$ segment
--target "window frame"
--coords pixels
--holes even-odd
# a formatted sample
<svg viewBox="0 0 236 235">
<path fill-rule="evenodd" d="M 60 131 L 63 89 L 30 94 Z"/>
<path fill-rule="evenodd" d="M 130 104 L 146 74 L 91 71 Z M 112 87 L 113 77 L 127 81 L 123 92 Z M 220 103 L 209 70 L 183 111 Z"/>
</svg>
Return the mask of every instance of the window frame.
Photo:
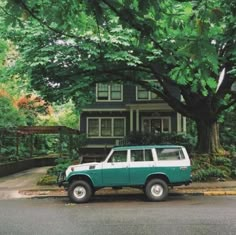
<svg viewBox="0 0 236 235">
<path fill-rule="evenodd" d="M 153 101 L 162 99 L 158 96 L 155 98 L 152 97 L 153 94 L 156 94 L 151 91 L 146 90 L 146 89 L 139 85 L 136 85 L 136 101 Z M 139 98 L 139 86 L 142 89 L 140 89 L 141 91 L 140 92 L 144 92 L 146 91 L 148 96 L 146 97 L 148 98 Z M 157 82 L 156 80 L 147 80 L 147 82 L 154 82 L 158 83 Z"/>
<path fill-rule="evenodd" d="M 161 149 L 159 148 L 154 149 L 156 150 L 157 157 L 158 161 L 164 162 L 171 161 L 171 162 L 174 161 L 182 161 L 186 160 L 183 150 L 180 148 L 165 148 Z M 162 153 L 160 152 L 165 151 L 166 150 L 167 152 Z M 168 152 L 169 151 L 169 154 Z"/>
<path fill-rule="evenodd" d="M 87 138 L 105 138 L 103 139 L 110 138 L 124 138 L 126 135 L 126 117 L 87 117 L 86 124 L 86 134 Z M 111 135 L 109 136 L 102 136 L 102 120 L 107 120 L 111 120 Z M 89 120 L 98 120 L 98 135 L 96 136 L 90 136 L 89 133 Z M 123 120 L 124 124 L 124 126 L 123 131 L 124 135 L 114 135 L 115 129 L 114 123 L 115 121 L 113 120 Z"/>
<path fill-rule="evenodd" d="M 113 151 L 112 153 L 107 160 L 107 163 L 125 163 L 129 161 L 128 158 L 128 151 L 126 150 L 120 150 L 122 151 L 116 150 L 118 151 Z M 117 154 L 119 154 L 120 153 L 125 153 L 126 157 L 125 155 L 126 161 L 111 161 L 113 157 Z"/>
<path fill-rule="evenodd" d="M 131 149 L 130 152 L 130 160 L 132 163 L 137 162 L 154 162 L 154 158 L 153 154 L 152 149 L 137 149 L 137 150 L 135 149 Z M 141 153 L 142 160 L 138 161 L 140 160 L 136 161 L 137 160 L 133 161 L 132 152 L 141 152 L 142 154 Z M 151 153 L 151 156 L 152 160 L 147 160 L 147 152 Z"/>
<path fill-rule="evenodd" d="M 96 102 L 122 102 L 123 100 L 123 84 L 121 83 L 108 83 L 110 84 L 104 83 L 106 84 L 101 83 L 97 83 L 96 86 Z M 108 93 L 107 97 L 109 98 L 105 99 L 99 99 L 98 95 L 100 94 L 98 93 L 102 91 L 99 91 L 99 85 L 103 84 L 101 85 L 107 85 L 108 89 L 107 93 Z M 116 85 L 120 85 L 120 94 L 120 99 L 112 99 L 112 93 L 115 92 L 119 92 L 119 91 L 114 91 L 112 88 L 113 84 L 114 86 Z"/>
</svg>

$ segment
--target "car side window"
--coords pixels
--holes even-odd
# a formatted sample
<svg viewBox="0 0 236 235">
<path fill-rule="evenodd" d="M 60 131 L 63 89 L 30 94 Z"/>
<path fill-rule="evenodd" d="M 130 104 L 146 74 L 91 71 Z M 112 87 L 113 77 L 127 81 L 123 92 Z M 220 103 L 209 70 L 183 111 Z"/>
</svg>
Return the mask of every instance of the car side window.
<svg viewBox="0 0 236 235">
<path fill-rule="evenodd" d="M 178 148 L 174 149 L 171 148 L 167 149 L 156 149 L 158 160 L 163 161 L 167 161 L 171 160 L 169 161 L 181 160 L 185 159 L 184 155 L 181 149 L 176 149 Z"/>
<path fill-rule="evenodd" d="M 114 151 L 112 155 L 109 159 L 108 162 L 113 162 L 111 163 L 120 162 L 126 162 L 127 160 L 127 151 Z"/>
<path fill-rule="evenodd" d="M 148 150 L 131 150 L 131 161 L 133 162 L 148 161 L 153 161 L 152 152 L 149 148 Z"/>
</svg>

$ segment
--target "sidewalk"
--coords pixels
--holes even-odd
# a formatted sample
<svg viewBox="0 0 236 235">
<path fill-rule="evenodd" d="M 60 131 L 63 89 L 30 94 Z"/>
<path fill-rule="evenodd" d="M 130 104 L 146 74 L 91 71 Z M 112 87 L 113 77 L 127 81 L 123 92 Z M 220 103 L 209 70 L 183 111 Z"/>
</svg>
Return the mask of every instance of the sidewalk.
<svg viewBox="0 0 236 235">
<path fill-rule="evenodd" d="M 65 192 L 63 188 L 60 188 L 56 186 L 41 186 L 37 185 L 39 178 L 45 175 L 47 170 L 50 167 L 42 167 L 40 168 L 36 168 L 15 174 L 5 177 L 0 177 L 0 199 L 19 198 L 47 197 L 60 197 L 67 196 L 67 192 Z M 207 196 L 216 195 L 236 195 L 236 180 L 232 181 L 218 182 L 194 183 L 187 186 L 183 186 L 175 187 L 169 191 L 171 195 L 181 194 L 194 195 L 203 195 Z M 111 188 L 105 188 L 97 191 L 95 195 L 118 195 L 139 194 L 143 194 L 142 190 L 130 188 L 126 188 L 118 190 L 114 190 Z"/>
<path fill-rule="evenodd" d="M 236 181 L 226 181 L 224 182 L 211 182 L 197 183 L 193 183 L 188 186 L 183 186 L 175 187 L 169 191 L 170 195 L 182 194 L 187 195 L 194 195 L 213 196 L 236 195 Z M 54 186 L 51 187 L 47 186 L 37 186 L 37 185 L 31 189 L 23 190 L 18 191 L 22 196 L 31 197 L 63 197 L 67 196 L 67 192 L 65 192 L 63 188 L 61 188 Z M 139 194 L 143 194 L 142 190 L 131 188 L 125 188 L 117 190 L 110 188 L 105 188 L 97 191 L 95 195 L 118 195 Z"/>
</svg>

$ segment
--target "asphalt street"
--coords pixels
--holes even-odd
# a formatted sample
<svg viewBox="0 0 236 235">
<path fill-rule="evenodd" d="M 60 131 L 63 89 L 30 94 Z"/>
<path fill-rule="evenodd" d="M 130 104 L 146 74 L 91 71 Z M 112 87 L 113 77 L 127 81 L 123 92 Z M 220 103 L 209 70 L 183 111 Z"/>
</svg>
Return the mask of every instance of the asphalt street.
<svg viewBox="0 0 236 235">
<path fill-rule="evenodd" d="M 206 235 L 217 234 L 236 234 L 236 196 L 215 196 L 207 197 L 203 196 L 179 193 L 170 195 L 166 201 L 157 203 L 148 202 L 143 193 L 133 194 L 123 194 L 111 192 L 96 194 L 89 203 L 79 205 L 70 203 L 67 197 L 62 196 L 58 197 L 21 198 L 29 196 L 19 193 L 20 190 L 26 190 L 36 187 L 38 191 L 45 187 L 36 186 L 38 179 L 45 174 L 47 168 L 36 168 L 31 170 L 23 172 L 6 177 L 0 178 L 0 235 L 38 235 L 83 234 L 89 235 L 91 234 L 100 235 L 113 234 L 126 235 L 133 234 L 138 235 L 161 234 L 165 234 L 169 235 L 174 234 Z M 224 182 L 228 186 L 235 185 L 234 182 L 230 183 Z"/>
<path fill-rule="evenodd" d="M 148 202 L 139 198 L 124 198 L 118 196 L 111 201 L 109 196 L 95 197 L 94 200 L 86 204 L 71 204 L 66 197 L 56 198 L 30 199 L 0 200 L 0 235 L 34 235 L 38 234 L 42 235 L 79 234 L 113 235 L 132 234 L 138 235 L 161 234 L 172 235 L 170 234 L 212 235 L 235 234 L 236 230 L 236 196 L 231 196 L 211 197 L 181 195 L 170 197 L 167 201 L 158 203 Z"/>
</svg>

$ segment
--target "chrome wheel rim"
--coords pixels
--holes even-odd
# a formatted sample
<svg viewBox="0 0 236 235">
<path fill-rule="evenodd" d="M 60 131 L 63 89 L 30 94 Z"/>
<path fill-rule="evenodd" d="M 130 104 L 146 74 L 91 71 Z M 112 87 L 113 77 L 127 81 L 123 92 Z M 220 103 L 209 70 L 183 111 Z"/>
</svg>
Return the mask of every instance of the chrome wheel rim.
<svg viewBox="0 0 236 235">
<path fill-rule="evenodd" d="M 162 186 L 158 184 L 156 184 L 151 187 L 151 192 L 154 197 L 159 197 L 163 195 L 163 191 L 164 191 Z"/>
<path fill-rule="evenodd" d="M 74 196 L 78 199 L 81 199 L 85 197 L 86 193 L 86 189 L 85 188 L 81 186 L 78 186 L 74 188 L 73 192 Z"/>
</svg>

